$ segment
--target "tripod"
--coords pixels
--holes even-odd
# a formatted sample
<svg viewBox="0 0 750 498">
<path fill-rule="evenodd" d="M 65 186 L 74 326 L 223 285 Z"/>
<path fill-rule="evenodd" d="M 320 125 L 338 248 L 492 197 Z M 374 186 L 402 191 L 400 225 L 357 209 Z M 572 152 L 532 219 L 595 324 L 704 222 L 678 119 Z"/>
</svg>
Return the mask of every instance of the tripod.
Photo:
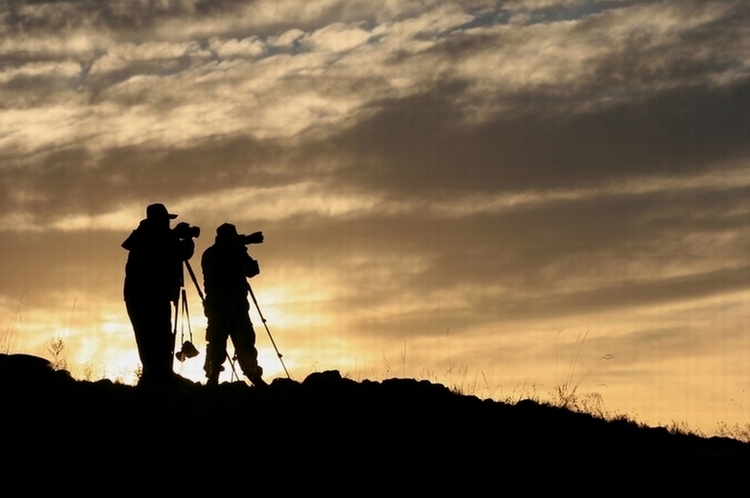
<svg viewBox="0 0 750 498">
<path fill-rule="evenodd" d="M 183 362 L 187 359 L 195 357 L 199 354 L 192 341 L 193 341 L 192 328 L 191 328 L 186 291 L 183 286 L 181 293 L 183 317 L 180 336 L 181 348 L 174 356 L 181 362 Z M 173 352 L 175 348 L 174 342 L 177 336 L 177 329 L 179 302 L 175 302 L 175 321 L 173 333 Z M 185 326 L 186 322 L 189 334 L 189 340 L 185 342 Z"/>
</svg>

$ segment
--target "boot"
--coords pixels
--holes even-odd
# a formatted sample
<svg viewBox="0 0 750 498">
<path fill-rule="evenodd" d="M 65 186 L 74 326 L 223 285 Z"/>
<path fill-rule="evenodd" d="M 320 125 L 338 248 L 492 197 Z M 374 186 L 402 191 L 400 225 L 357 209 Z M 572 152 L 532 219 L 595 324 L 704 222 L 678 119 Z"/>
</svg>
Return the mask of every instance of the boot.
<svg viewBox="0 0 750 498">
<path fill-rule="evenodd" d="M 207 376 L 206 386 L 209 387 L 214 387 L 218 385 L 218 374 L 216 375 Z"/>
<path fill-rule="evenodd" d="M 206 378 L 207 376 L 206 386 L 217 386 L 219 382 L 219 375 L 224 369 L 221 365 L 218 369 L 214 368 L 206 368 Z"/>
<path fill-rule="evenodd" d="M 262 378 L 263 369 L 259 366 L 257 366 L 250 371 L 246 373 L 246 375 L 250 381 L 254 386 L 263 387 L 269 386 Z"/>
</svg>

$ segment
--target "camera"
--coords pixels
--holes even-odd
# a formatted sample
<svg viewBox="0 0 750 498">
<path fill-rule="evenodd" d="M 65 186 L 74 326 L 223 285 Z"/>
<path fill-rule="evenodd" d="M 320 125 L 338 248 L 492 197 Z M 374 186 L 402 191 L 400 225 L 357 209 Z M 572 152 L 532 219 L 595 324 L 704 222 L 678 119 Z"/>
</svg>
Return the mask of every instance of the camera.
<svg viewBox="0 0 750 498">
<path fill-rule="evenodd" d="M 181 222 L 173 229 L 173 233 L 180 239 L 185 239 L 198 238 L 200 235 L 200 228 L 196 226 L 191 226 L 187 223 Z"/>
<path fill-rule="evenodd" d="M 217 236 L 217 240 L 221 239 L 227 242 L 236 243 L 240 243 L 244 245 L 263 243 L 264 239 L 263 233 L 260 231 L 249 234 L 240 234 L 238 233 L 235 225 L 228 223 L 224 223 L 217 228 L 216 232 Z"/>
<path fill-rule="evenodd" d="M 176 358 L 181 362 L 183 362 L 187 359 L 192 358 L 198 355 L 199 353 L 196 347 L 189 341 L 185 341 L 182 345 L 181 350 L 175 354 Z"/>
<path fill-rule="evenodd" d="M 249 234 L 238 234 L 239 239 L 241 240 L 244 245 L 255 244 L 263 243 L 264 239 L 263 233 L 260 231 Z"/>
</svg>

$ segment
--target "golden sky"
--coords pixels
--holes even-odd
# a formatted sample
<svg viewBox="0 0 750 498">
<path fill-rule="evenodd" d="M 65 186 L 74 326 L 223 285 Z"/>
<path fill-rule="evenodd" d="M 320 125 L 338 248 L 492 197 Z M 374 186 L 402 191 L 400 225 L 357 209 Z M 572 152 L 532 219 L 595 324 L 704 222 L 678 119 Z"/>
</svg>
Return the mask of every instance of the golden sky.
<svg viewBox="0 0 750 498">
<path fill-rule="evenodd" d="M 232 222 L 243 232 L 264 231 L 266 243 L 250 247 L 263 272 L 251 282 L 291 374 L 301 378 L 314 370 L 337 369 L 355 379 L 414 375 L 501 398 L 533 393 L 543 396 L 565 382 L 602 395 L 606 408 L 651 423 L 683 422 L 710 431 L 720 422 L 747 424 L 750 341 L 746 325 L 750 306 L 750 7 L 745 1 L 551 0 L 482 1 L 416 0 L 184 0 L 40 1 L 1 0 L 0 9 L 0 297 L 2 350 L 45 354 L 51 339 L 64 338 L 74 374 L 81 376 L 86 365 L 111 378 L 131 376 L 137 362 L 135 342 L 122 301 L 123 268 L 127 254 L 119 245 L 144 216 L 146 204 L 162 202 L 183 221 L 202 227 L 193 267 L 222 222 Z M 283 373 L 257 316 L 252 314 L 268 379 Z M 202 351 L 205 322 L 195 289 L 188 285 L 195 343 Z M 182 373 L 198 381 L 202 359 L 185 363 Z"/>
</svg>

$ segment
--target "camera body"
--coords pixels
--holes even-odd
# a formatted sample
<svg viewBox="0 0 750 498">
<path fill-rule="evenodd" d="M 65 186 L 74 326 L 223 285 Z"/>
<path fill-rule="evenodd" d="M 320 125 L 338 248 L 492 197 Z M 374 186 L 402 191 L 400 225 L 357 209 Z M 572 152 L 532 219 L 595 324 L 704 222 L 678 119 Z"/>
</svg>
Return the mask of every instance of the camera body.
<svg viewBox="0 0 750 498">
<path fill-rule="evenodd" d="M 187 239 L 198 238 L 200 235 L 200 228 L 196 226 L 191 226 L 187 223 L 183 222 L 178 224 L 174 229 L 173 227 L 173 232 L 178 238 L 183 239 Z"/>
<path fill-rule="evenodd" d="M 199 355 L 199 352 L 195 346 L 189 341 L 185 341 L 182 345 L 181 350 L 175 353 L 175 357 L 181 362 Z"/>
</svg>

